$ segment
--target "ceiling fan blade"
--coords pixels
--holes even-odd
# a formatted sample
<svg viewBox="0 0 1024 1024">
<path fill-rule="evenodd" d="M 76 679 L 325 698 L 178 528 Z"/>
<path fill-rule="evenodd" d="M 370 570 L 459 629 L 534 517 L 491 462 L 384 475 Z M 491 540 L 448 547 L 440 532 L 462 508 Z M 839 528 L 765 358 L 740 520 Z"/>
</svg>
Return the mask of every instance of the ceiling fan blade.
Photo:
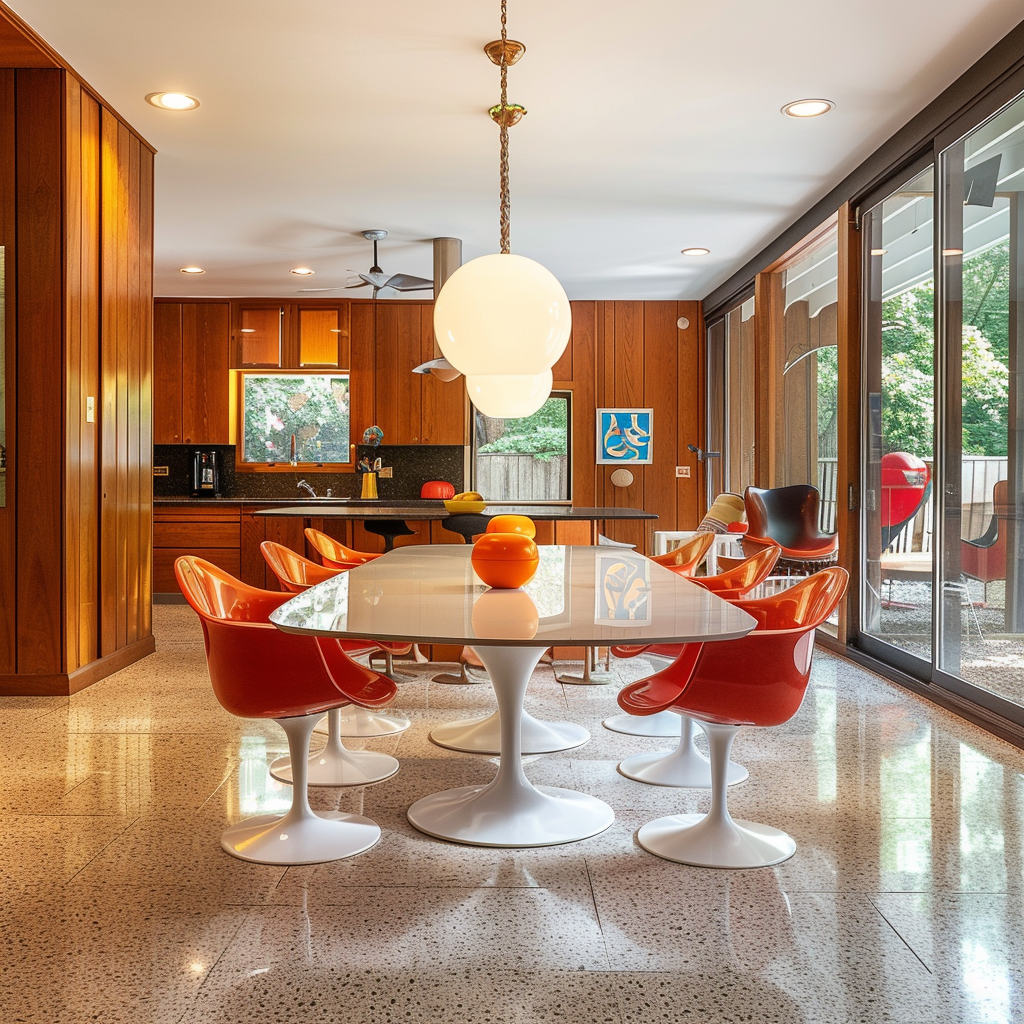
<svg viewBox="0 0 1024 1024">
<path fill-rule="evenodd" d="M 363 288 L 372 283 L 370 282 L 364 281 L 360 281 L 357 283 L 345 285 L 345 289 L 350 289 Z"/>
<path fill-rule="evenodd" d="M 433 281 L 411 275 L 399 274 L 395 274 L 386 281 L 386 286 L 399 291 L 424 290 L 429 288 L 433 288 Z"/>
</svg>

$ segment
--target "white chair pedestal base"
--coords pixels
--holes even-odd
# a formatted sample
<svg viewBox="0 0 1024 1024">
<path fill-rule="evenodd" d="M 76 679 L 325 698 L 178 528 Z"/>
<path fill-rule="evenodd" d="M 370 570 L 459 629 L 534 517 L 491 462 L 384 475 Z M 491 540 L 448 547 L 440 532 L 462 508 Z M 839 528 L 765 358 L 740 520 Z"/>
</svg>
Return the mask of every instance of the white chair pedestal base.
<svg viewBox="0 0 1024 1024">
<path fill-rule="evenodd" d="M 486 717 L 457 721 L 436 727 L 429 734 L 430 740 L 439 746 L 463 752 L 494 755 L 500 753 L 501 745 L 500 710 Z M 528 755 L 558 752 L 579 746 L 590 740 L 590 733 L 582 726 L 568 722 L 543 722 L 522 711 L 521 716 L 521 754 Z"/>
<path fill-rule="evenodd" d="M 370 738 L 401 733 L 411 727 L 411 721 L 407 718 L 397 715 L 376 713 L 357 706 L 352 705 L 340 712 L 340 736 L 351 738 Z M 313 734 L 322 735 L 329 735 L 328 716 L 326 715 L 319 720 Z"/>
<path fill-rule="evenodd" d="M 713 775 L 712 808 L 707 815 L 672 815 L 657 819 L 641 827 L 637 836 L 639 844 L 647 851 L 668 860 L 689 865 L 728 869 L 760 868 L 780 863 L 794 855 L 796 842 L 784 832 L 766 825 L 732 819 L 728 811 L 725 779 L 731 745 L 738 727 L 700 723 L 708 734 Z"/>
<path fill-rule="evenodd" d="M 623 776 L 645 784 L 673 787 L 712 788 L 711 762 L 696 746 L 694 736 L 695 728 L 693 719 L 683 715 L 672 715 L 676 718 L 680 737 L 676 748 L 669 752 L 661 751 L 636 755 L 626 759 L 618 765 L 618 770 Z M 746 768 L 730 760 L 727 769 L 727 784 L 734 785 L 746 781 L 749 775 Z"/>
<path fill-rule="evenodd" d="M 370 751 L 351 751 L 344 746 L 340 733 L 340 709 L 334 709 L 328 713 L 329 729 L 327 745 L 319 752 L 306 760 L 306 785 L 333 787 L 366 785 L 382 781 L 398 772 L 399 762 L 389 755 Z M 273 761 L 270 767 L 270 774 L 279 781 L 293 783 L 292 754 Z"/>
<path fill-rule="evenodd" d="M 326 862 L 356 855 L 370 849 L 380 838 L 381 830 L 371 819 L 358 815 L 330 812 L 320 815 L 313 813 L 308 802 L 306 768 L 310 738 L 316 720 L 313 715 L 277 720 L 287 735 L 291 756 L 299 766 L 292 790 L 292 806 L 284 816 L 264 815 L 244 820 L 228 828 L 221 836 L 221 846 L 230 855 L 251 862 L 280 865 L 295 865 Z"/>
<path fill-rule="evenodd" d="M 406 814 L 411 824 L 424 833 L 452 841 L 474 845 L 507 848 L 547 846 L 580 840 L 604 831 L 615 818 L 610 806 L 588 795 L 556 787 L 533 787 L 522 770 L 522 707 L 530 676 L 543 653 L 544 648 L 480 647 L 479 651 L 493 683 L 498 700 L 500 721 L 500 759 L 495 779 L 486 786 L 462 787 L 428 796 L 414 803 Z"/>
<path fill-rule="evenodd" d="M 679 715 L 671 711 L 662 711 L 653 715 L 645 716 L 622 714 L 604 720 L 602 724 L 608 730 L 627 735 L 650 737 L 675 737 L 680 734 Z"/>
</svg>

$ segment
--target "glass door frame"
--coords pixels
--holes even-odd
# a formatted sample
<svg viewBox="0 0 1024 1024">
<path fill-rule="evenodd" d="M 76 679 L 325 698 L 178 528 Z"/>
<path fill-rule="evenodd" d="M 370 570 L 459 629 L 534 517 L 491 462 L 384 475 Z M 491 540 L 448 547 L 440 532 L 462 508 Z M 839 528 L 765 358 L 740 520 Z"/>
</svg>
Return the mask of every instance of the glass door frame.
<svg viewBox="0 0 1024 1024">
<path fill-rule="evenodd" d="M 934 165 L 934 153 L 928 152 L 909 162 L 857 203 L 861 247 L 860 270 L 860 323 L 859 340 L 860 392 L 857 403 L 859 419 L 860 453 L 856 476 L 860 498 L 857 516 L 858 551 L 857 571 L 851 581 L 857 588 L 857 630 L 851 640 L 867 654 L 922 682 L 931 683 L 935 638 L 934 598 L 932 620 L 932 661 L 925 661 L 865 631 L 867 617 L 865 613 L 869 575 L 867 568 L 869 548 L 869 525 L 865 502 L 870 491 L 869 462 L 872 445 L 872 420 L 869 398 L 868 383 L 871 378 L 868 362 L 872 349 L 867 335 L 871 327 L 871 240 L 867 235 L 863 214 L 877 208 Z M 935 476 L 939 471 L 939 416 L 933 402 L 933 496 L 940 485 Z M 932 235 L 933 279 L 937 280 L 938 269 L 936 256 L 939 242 L 937 186 L 933 202 L 933 230 Z M 933 539 L 932 554 L 932 581 L 937 578 L 936 553 L 939 545 Z M 936 328 L 935 361 L 937 367 L 939 358 Z"/>
</svg>

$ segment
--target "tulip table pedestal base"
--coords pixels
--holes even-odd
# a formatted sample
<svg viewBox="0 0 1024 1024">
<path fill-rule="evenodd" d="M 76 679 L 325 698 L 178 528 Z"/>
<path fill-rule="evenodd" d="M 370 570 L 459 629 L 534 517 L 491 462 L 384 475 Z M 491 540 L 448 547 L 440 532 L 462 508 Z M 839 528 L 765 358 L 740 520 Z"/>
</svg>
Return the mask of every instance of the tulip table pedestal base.
<svg viewBox="0 0 1024 1024">
<path fill-rule="evenodd" d="M 486 786 L 462 787 L 428 796 L 414 803 L 407 812 L 408 819 L 418 830 L 439 838 L 472 845 L 509 848 L 547 846 L 585 839 L 610 827 L 615 815 L 607 804 L 589 795 L 561 788 L 533 786 L 524 774 L 521 760 L 523 703 L 529 679 L 546 648 L 502 647 L 476 647 L 492 680 L 499 704 L 500 758 L 496 779 Z"/>
</svg>

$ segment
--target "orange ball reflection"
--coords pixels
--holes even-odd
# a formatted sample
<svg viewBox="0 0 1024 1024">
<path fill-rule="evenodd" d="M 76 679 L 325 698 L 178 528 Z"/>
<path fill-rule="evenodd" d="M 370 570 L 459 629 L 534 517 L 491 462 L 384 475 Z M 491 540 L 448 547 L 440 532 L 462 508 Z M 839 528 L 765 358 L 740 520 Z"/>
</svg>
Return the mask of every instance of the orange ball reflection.
<svg viewBox="0 0 1024 1024">
<path fill-rule="evenodd" d="M 539 615 L 535 604 L 528 594 L 520 590 L 491 590 L 483 593 L 474 604 L 472 612 L 472 624 L 475 635 L 480 639 L 533 640 L 539 627 Z"/>
</svg>

